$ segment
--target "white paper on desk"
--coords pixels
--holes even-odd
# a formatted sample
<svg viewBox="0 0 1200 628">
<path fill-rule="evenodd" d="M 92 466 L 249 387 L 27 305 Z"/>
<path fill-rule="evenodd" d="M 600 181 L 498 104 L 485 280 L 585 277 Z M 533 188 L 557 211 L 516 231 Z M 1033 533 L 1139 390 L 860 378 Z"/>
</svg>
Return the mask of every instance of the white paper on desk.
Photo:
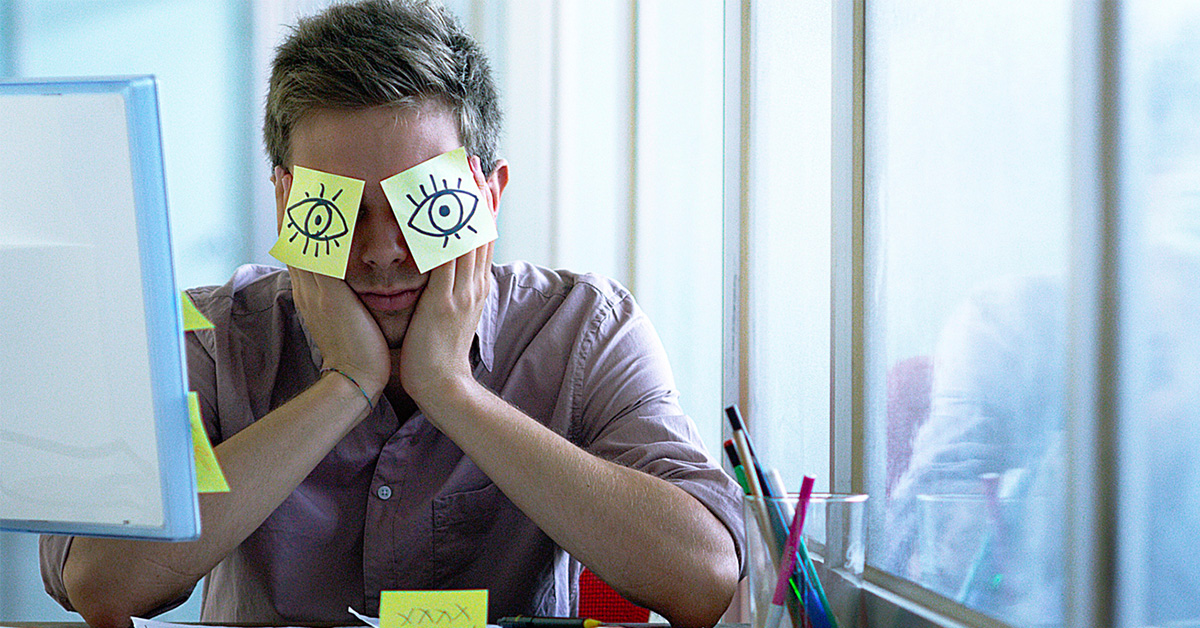
<svg viewBox="0 0 1200 628">
<path fill-rule="evenodd" d="M 358 612 L 351 607 L 348 607 L 348 611 L 356 617 L 368 625 L 374 628 L 379 628 L 380 624 L 380 620 L 377 618 L 370 618 Z"/>
</svg>

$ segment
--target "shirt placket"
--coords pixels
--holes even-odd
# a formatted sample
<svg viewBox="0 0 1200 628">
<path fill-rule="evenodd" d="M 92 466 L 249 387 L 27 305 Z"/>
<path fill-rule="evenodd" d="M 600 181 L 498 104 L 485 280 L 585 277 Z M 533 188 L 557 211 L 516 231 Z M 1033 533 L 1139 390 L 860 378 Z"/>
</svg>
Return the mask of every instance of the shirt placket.
<svg viewBox="0 0 1200 628">
<path fill-rule="evenodd" d="M 415 464 L 414 446 L 422 421 L 419 415 L 413 415 L 386 442 L 380 452 L 366 497 L 367 501 L 363 533 L 363 577 L 366 614 L 378 616 L 381 591 L 390 589 L 401 577 L 397 571 L 400 561 L 396 550 L 409 543 L 418 542 L 411 528 L 403 525 L 404 514 L 415 506 L 412 496 L 405 491 L 405 477 L 412 477 L 412 469 Z M 393 412 L 387 401 L 383 400 L 387 412 Z"/>
</svg>

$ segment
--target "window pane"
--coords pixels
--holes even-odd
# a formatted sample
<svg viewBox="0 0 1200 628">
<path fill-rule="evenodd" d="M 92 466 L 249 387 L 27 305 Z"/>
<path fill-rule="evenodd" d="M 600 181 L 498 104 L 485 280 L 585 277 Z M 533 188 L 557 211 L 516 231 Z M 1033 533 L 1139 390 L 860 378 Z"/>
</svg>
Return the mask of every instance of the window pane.
<svg viewBox="0 0 1200 628">
<path fill-rule="evenodd" d="M 1070 208 L 1070 3 L 1066 0 L 963 2 L 956 0 L 891 0 L 868 2 L 866 31 L 866 373 L 872 564 L 1015 625 L 1055 625 L 1061 618 L 1062 470 L 1066 291 Z"/>
<path fill-rule="evenodd" d="M 266 179 L 267 170 L 252 171 L 251 156 L 259 154 L 258 109 L 241 78 L 249 71 L 250 60 L 243 52 L 248 35 L 241 25 L 247 11 L 236 2 L 192 2 L 185 0 L 98 3 L 79 0 L 55 2 L 20 2 L 9 9 L 14 19 L 11 68 L 22 77 L 44 77 L 155 74 L 158 79 L 164 156 L 177 281 L 181 286 L 223 283 L 250 252 L 245 228 L 251 208 L 244 203 L 252 177 Z M 245 110 L 254 103 L 252 118 Z"/>
<path fill-rule="evenodd" d="M 817 490 L 829 490 L 830 225 L 831 161 L 831 11 L 827 3 L 772 0 L 753 4 L 753 105 L 751 135 L 751 211 L 748 223 L 749 319 L 750 391 L 748 419 L 759 454 L 769 466 L 780 471 L 788 488 L 797 490 L 804 474 L 817 478 Z"/>
<path fill-rule="evenodd" d="M 1119 593 L 1123 626 L 1200 626 L 1200 567 L 1195 550 L 1200 530 L 1200 344 L 1200 3 L 1143 0 L 1127 3 L 1122 19 L 1122 131 L 1121 140 L 1123 240 L 1122 314 L 1120 434 Z"/>
</svg>

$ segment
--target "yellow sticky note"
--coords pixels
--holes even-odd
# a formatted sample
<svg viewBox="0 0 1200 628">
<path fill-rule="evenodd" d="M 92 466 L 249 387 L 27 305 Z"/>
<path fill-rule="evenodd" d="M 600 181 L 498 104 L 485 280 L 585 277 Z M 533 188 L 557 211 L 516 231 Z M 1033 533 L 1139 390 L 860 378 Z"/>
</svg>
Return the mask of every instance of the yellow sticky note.
<svg viewBox="0 0 1200 628">
<path fill-rule="evenodd" d="M 344 278 L 360 202 L 365 181 L 296 166 L 278 240 L 268 253 L 290 266 L 338 278 Z"/>
<path fill-rule="evenodd" d="M 497 233 L 494 219 L 476 183 L 463 148 L 458 148 L 417 165 L 405 171 L 383 180 L 381 184 L 399 224 L 418 269 L 422 273 L 496 239 Z"/>
<path fill-rule="evenodd" d="M 184 331 L 193 331 L 201 329 L 212 329 L 214 326 L 198 309 L 192 300 L 185 291 L 180 291 L 183 316 L 183 325 Z"/>
<path fill-rule="evenodd" d="M 443 590 L 439 591 L 384 591 L 381 595 L 380 616 L 381 628 L 485 628 L 487 622 L 488 590 Z"/>
<path fill-rule="evenodd" d="M 188 404 L 191 426 L 197 481 L 197 489 L 199 493 L 229 492 L 230 488 L 221 470 L 206 432 L 202 423 L 198 395 L 194 392 L 188 392 Z"/>
</svg>

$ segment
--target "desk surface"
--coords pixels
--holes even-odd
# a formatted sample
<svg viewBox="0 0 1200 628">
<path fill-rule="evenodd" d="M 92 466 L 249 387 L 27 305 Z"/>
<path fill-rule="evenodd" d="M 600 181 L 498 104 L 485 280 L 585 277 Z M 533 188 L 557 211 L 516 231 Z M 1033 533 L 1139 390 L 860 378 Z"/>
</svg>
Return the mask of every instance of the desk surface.
<svg viewBox="0 0 1200 628">
<path fill-rule="evenodd" d="M 85 622 L 7 622 L 0 619 L 0 628 L 90 628 Z M 624 628 L 669 628 L 669 624 L 657 623 L 649 623 L 645 624 L 613 624 Z M 332 628 L 346 625 L 338 623 L 307 623 L 302 625 L 307 628 Z M 221 624 L 225 626 L 235 626 L 247 628 L 272 628 L 275 624 Z M 749 624 L 739 623 L 723 623 L 718 625 L 714 628 L 749 628 Z M 203 624 L 194 624 L 198 626 L 203 626 Z M 172 622 L 176 623 L 188 623 L 186 622 Z"/>
<path fill-rule="evenodd" d="M 84 622 L 11 622 L 0 620 L 0 628 L 91 628 Z M 345 628 L 348 624 L 335 622 L 292 624 L 294 626 L 301 626 L 305 628 Z M 240 628 L 273 628 L 281 624 L 275 624 L 232 623 L 219 625 L 224 626 L 232 626 Z M 204 626 L 193 622 L 170 622 L 178 624 Z M 664 624 L 657 628 L 667 628 Z M 369 628 L 364 625 L 360 628 Z"/>
<path fill-rule="evenodd" d="M 0 620 L 0 628 L 90 628 L 88 624 L 81 622 L 11 622 Z M 340 627 L 344 628 L 348 624 L 333 622 L 313 623 L 295 624 L 295 626 L 302 626 L 306 628 L 335 628 Z M 273 628 L 280 624 L 257 624 L 236 623 L 232 624 L 220 624 L 224 626 L 233 626 L 241 628 Z M 171 622 L 179 624 L 203 626 L 203 624 L 195 624 L 191 622 Z M 364 624 L 361 628 L 368 628 Z"/>
<path fill-rule="evenodd" d="M 0 620 L 0 628 L 90 628 L 85 622 L 11 622 Z M 670 628 L 668 623 L 646 623 L 642 624 L 624 623 L 612 625 L 624 628 Z M 344 627 L 346 624 L 329 622 L 327 623 L 315 623 L 295 624 L 307 628 L 327 628 Z M 220 624 L 224 626 L 234 626 L 246 628 L 272 628 L 278 624 Z M 714 628 L 749 628 L 749 624 L 739 623 L 721 623 Z M 190 624 L 190 622 L 171 622 L 175 623 Z M 193 624 L 202 627 L 205 624 Z"/>
</svg>

